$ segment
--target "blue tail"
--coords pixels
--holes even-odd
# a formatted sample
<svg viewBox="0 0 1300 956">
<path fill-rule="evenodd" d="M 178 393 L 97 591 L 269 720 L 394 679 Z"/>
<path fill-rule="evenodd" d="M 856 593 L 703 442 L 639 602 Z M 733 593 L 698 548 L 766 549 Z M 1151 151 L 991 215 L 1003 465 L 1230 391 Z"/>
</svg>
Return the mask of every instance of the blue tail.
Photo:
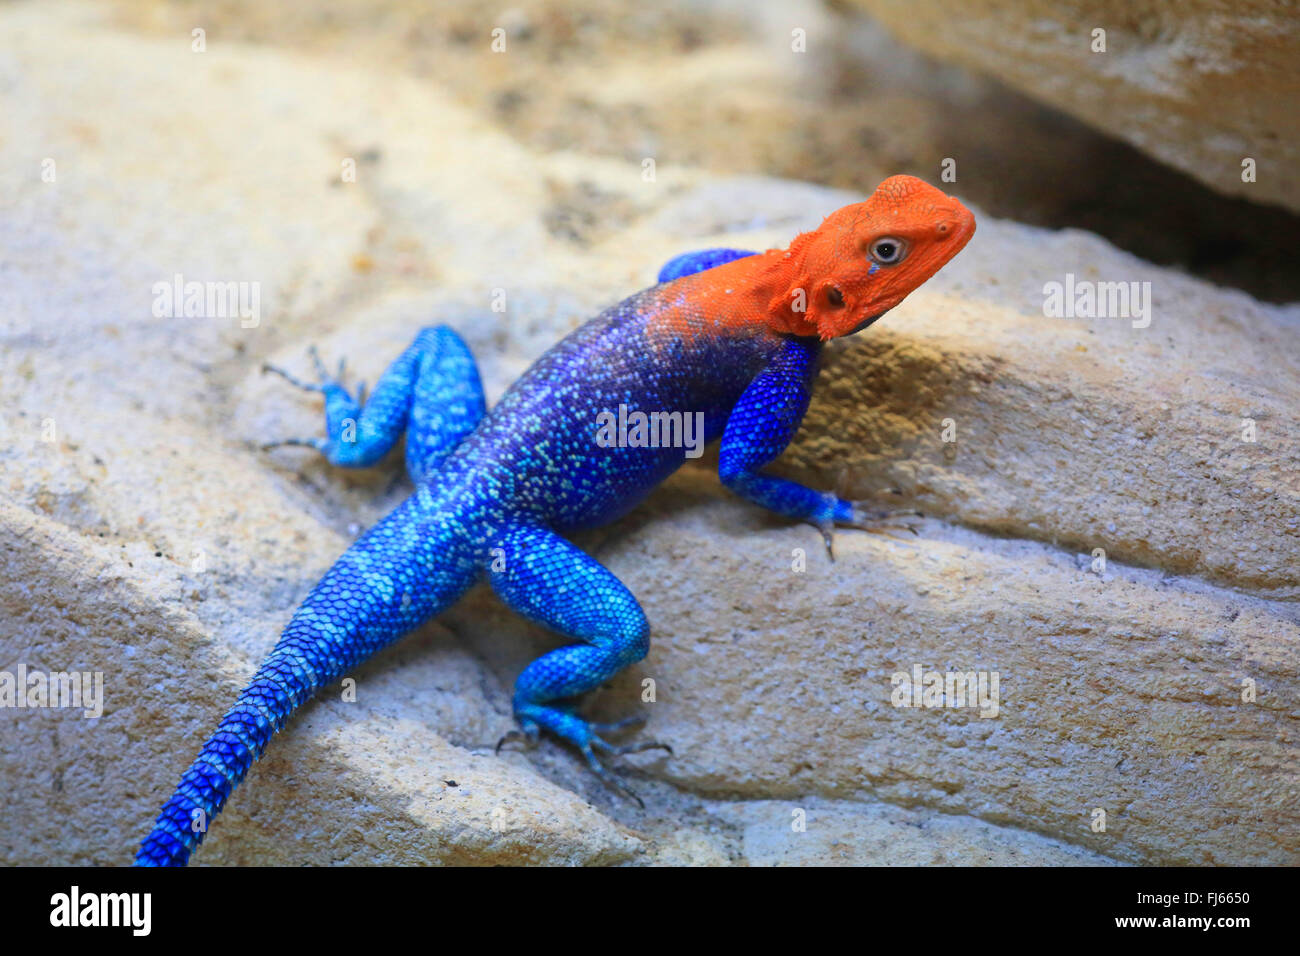
<svg viewBox="0 0 1300 956">
<path fill-rule="evenodd" d="M 290 715 L 319 689 L 333 683 L 372 654 L 452 604 L 473 584 L 480 570 L 461 527 L 443 519 L 447 512 L 433 503 L 427 490 L 421 490 L 355 543 L 326 574 L 300 606 L 270 654 L 184 774 L 173 796 L 165 803 L 151 833 L 143 841 L 135 859 L 136 865 L 184 865 L 229 797 Z"/>
</svg>

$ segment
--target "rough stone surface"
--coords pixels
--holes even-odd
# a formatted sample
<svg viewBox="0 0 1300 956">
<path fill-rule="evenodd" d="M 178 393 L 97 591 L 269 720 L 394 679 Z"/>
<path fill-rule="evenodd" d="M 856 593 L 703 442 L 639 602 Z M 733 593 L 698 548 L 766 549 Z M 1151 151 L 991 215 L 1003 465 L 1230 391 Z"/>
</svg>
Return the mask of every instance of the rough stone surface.
<svg viewBox="0 0 1300 956">
<path fill-rule="evenodd" d="M 1043 232 L 980 214 L 979 233 L 958 260 L 868 333 L 833 347 L 806 430 L 780 467 L 810 480 L 928 513 L 919 535 L 902 540 L 844 530 L 831 565 L 815 531 L 769 518 L 722 492 L 705 463 L 686 469 L 626 520 L 581 540 L 641 596 L 655 632 L 651 656 L 600 694 L 593 710 L 613 717 L 648 708 L 651 733 L 676 749 L 626 760 L 646 812 L 607 792 L 558 744 L 494 757 L 516 672 L 555 639 L 511 616 L 485 591 L 357 671 L 355 703 L 329 687 L 274 742 L 195 859 L 201 863 L 765 864 L 810 862 L 1299 863 L 1297 479 L 1300 313 L 1143 263 L 1088 234 Z M 268 438 L 319 433 L 319 405 L 258 371 L 265 360 L 304 370 L 309 342 L 370 383 L 422 323 L 448 321 L 471 341 L 492 399 L 552 341 L 651 278 L 662 261 L 692 246 L 780 244 L 852 196 L 802 184 L 665 167 L 647 184 L 639 162 L 535 150 L 422 81 L 308 55 L 224 42 L 197 58 L 184 41 L 125 30 L 95 6 L 18 4 L 0 9 L 0 114 L 24 133 L 0 136 L 6 207 L 0 218 L 0 484 L 0 667 L 103 672 L 105 715 L 92 721 L 67 710 L 0 710 L 0 858 L 9 863 L 123 863 L 198 746 L 307 590 L 353 537 L 407 493 L 397 455 L 369 471 L 339 473 L 300 450 L 258 451 Z M 891 707 L 891 674 L 913 668 L 999 671 L 1000 714 Z M 1070 272 L 1081 278 L 1152 283 L 1153 321 L 1043 318 L 1043 285 Z M 260 282 L 261 319 L 153 317 L 151 287 L 179 272 L 188 278 Z M 344 158 L 358 158 L 357 183 L 338 180 Z M 810 824 L 797 838 L 788 823 L 801 807 Z M 56 160 L 56 181 L 41 181 L 42 159 Z"/>
<path fill-rule="evenodd" d="M 750 865 L 793 866 L 861 866 L 868 865 L 913 866 L 952 864 L 975 866 L 1060 865 L 1083 866 L 1104 864 L 1104 858 L 1058 841 L 1016 833 L 969 818 L 891 806 L 815 800 L 804 806 L 766 802 L 739 801 L 718 805 L 715 815 L 740 828 L 742 852 Z"/>
<path fill-rule="evenodd" d="M 957 10 L 939 0 L 853 0 L 854 4 L 880 19 L 902 40 L 942 60 L 977 69 L 1131 143 L 1164 162 L 1188 172 L 1220 192 L 1300 210 L 1300 180 L 1293 174 L 1300 158 L 1295 104 L 1300 95 L 1300 20 L 1293 5 L 1275 0 L 1188 0 L 1173 4 L 1156 1 L 1099 3 L 1074 0 L 971 0 Z M 1256 159 L 1256 181 L 1242 180 L 1242 160 Z M 1093 30 L 1105 30 L 1105 52 L 1093 52 Z"/>
<path fill-rule="evenodd" d="M 802 0 L 755 4 L 741 0 L 693 0 L 689 3 L 649 4 L 617 0 L 522 0 L 500 10 L 444 0 L 320 0 L 308 6 L 249 0 L 199 0 L 181 5 L 157 0 L 104 1 L 101 17 L 173 45 L 187 45 L 192 28 L 206 28 L 212 50 L 235 43 L 274 47 L 373 71 L 419 78 L 525 146 L 541 152 L 579 154 L 588 170 L 596 157 L 638 164 L 652 158 L 660 176 L 691 166 L 726 173 L 777 176 L 866 193 L 887 176 L 904 171 L 934 181 L 945 169 L 956 174 L 961 195 L 992 214 L 1046 227 L 1087 229 L 1150 262 L 1181 265 L 1197 275 L 1277 303 L 1300 300 L 1300 279 L 1290 251 L 1300 246 L 1300 219 L 1279 207 L 1261 205 L 1265 185 L 1232 199 L 1118 139 L 980 72 L 928 57 L 849 4 Z M 545 221 L 558 237 L 579 243 L 615 232 L 636 214 L 620 193 L 589 179 L 580 183 L 548 181 L 553 203 Z M 1003 26 L 999 36 L 986 38 L 1001 50 L 1023 35 L 1037 39 L 1036 21 Z M 1222 122 L 1285 106 L 1295 97 L 1257 97 Z M 1290 165 L 1269 162 L 1267 188 L 1286 187 Z M 491 29 L 505 30 L 506 50 L 491 52 Z M 952 15 L 937 35 L 956 29 L 979 30 Z M 1280 70 L 1259 87 L 1261 93 L 1295 74 Z M 1273 148 L 1295 148 L 1294 130 Z M 1078 26 L 1062 17 L 1052 21 L 1062 30 Z M 1124 122 L 1122 103 L 1106 119 Z M 1073 62 L 1058 66 L 1074 81 Z M 1238 157 L 1224 175 L 1239 172 Z M 599 216 L 585 207 L 601 201 Z M 1161 139 L 1159 116 L 1151 136 Z"/>
</svg>

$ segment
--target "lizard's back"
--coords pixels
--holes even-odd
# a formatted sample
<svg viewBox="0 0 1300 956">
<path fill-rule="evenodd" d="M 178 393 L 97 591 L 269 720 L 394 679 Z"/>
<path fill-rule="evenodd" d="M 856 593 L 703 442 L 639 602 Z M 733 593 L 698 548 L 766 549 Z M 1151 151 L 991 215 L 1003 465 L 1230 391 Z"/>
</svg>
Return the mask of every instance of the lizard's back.
<svg viewBox="0 0 1300 956">
<path fill-rule="evenodd" d="M 464 485 L 469 472 L 494 484 L 493 498 L 503 508 L 563 530 L 601 524 L 625 513 L 707 442 L 721 435 L 730 411 L 751 380 L 780 346 L 781 338 L 756 327 L 742 336 L 719 334 L 712 317 L 707 321 L 691 308 L 694 275 L 642 291 L 605 310 L 551 348 L 509 390 L 429 481 L 431 485 L 452 481 Z M 639 438 L 634 434 L 637 423 L 647 426 Z"/>
</svg>

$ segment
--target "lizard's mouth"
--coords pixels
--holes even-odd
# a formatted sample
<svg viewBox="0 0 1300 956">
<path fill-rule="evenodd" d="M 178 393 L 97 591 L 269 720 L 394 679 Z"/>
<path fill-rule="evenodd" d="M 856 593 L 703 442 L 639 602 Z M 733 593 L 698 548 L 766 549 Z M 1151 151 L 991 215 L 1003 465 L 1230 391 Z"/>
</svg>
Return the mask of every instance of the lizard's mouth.
<svg viewBox="0 0 1300 956">
<path fill-rule="evenodd" d="M 845 334 L 850 335 L 855 334 L 867 328 L 890 310 L 884 310 L 868 317 Z"/>
</svg>

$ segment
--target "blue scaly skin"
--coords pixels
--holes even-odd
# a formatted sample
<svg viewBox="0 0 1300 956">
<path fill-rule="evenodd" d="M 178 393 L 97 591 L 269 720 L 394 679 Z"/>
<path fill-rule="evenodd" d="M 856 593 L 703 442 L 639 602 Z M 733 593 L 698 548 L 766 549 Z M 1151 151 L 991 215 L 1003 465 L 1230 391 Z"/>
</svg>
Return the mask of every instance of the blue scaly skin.
<svg viewBox="0 0 1300 956">
<path fill-rule="evenodd" d="M 618 747 L 600 736 L 631 724 L 593 725 L 578 715 L 574 700 L 647 655 L 648 621 L 637 600 L 614 575 L 563 536 L 624 515 L 687 459 L 682 441 L 616 445 L 598 441 L 600 415 L 628 411 L 701 414 L 705 441 L 721 438 L 719 473 L 724 485 L 761 507 L 820 528 L 828 543 L 835 524 L 872 529 L 908 526 L 907 519 L 761 473 L 792 439 L 808 405 L 822 341 L 857 331 L 888 311 L 962 249 L 974 230 L 974 218 L 960 203 L 911 176 L 886 179 L 870 198 L 834 213 L 783 251 L 704 250 L 671 260 L 653 286 L 608 309 L 553 347 L 487 413 L 477 368 L 464 342 L 448 327 L 426 328 L 386 371 L 367 400 L 362 386 L 355 397 L 316 360 L 320 385 L 289 381 L 324 395 L 327 437 L 277 442 L 314 447 L 339 467 L 364 466 L 378 461 L 404 434 L 413 494 L 353 545 L 305 597 L 270 654 L 199 752 L 138 850 L 137 865 L 183 865 L 269 740 L 315 691 L 336 681 L 383 647 L 445 610 L 485 576 L 509 608 L 573 641 L 536 659 L 517 678 L 512 706 L 523 736 L 534 740 L 543 729 L 575 746 L 600 778 L 634 796 L 603 767 L 596 753 L 622 754 L 666 746 L 652 741 Z"/>
</svg>

